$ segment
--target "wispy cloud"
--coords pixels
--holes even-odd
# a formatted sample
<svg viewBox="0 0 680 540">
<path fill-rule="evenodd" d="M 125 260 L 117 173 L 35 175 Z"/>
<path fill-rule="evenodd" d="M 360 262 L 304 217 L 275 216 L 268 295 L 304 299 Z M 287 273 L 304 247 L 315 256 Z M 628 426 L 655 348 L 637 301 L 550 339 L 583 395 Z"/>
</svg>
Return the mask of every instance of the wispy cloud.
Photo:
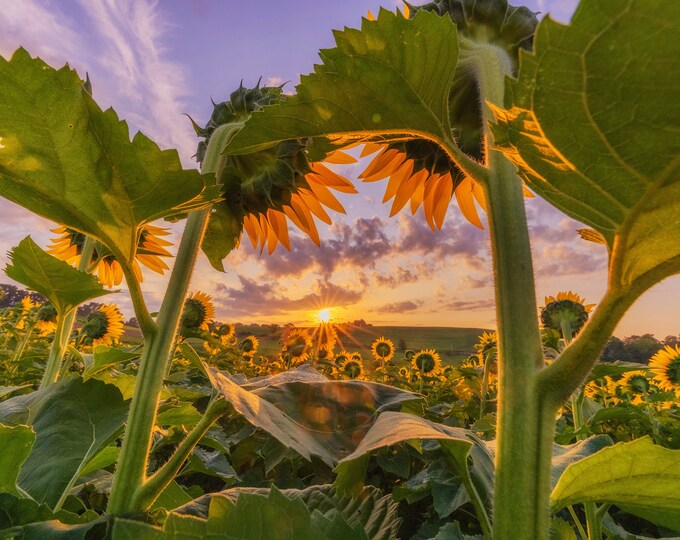
<svg viewBox="0 0 680 540">
<path fill-rule="evenodd" d="M 416 310 L 424 304 L 422 300 L 413 301 L 407 300 L 398 302 L 388 303 L 372 309 L 370 311 L 374 312 L 383 313 L 391 313 L 395 314 L 409 312 Z"/>
<path fill-rule="evenodd" d="M 125 97 L 125 116 L 137 127 L 164 147 L 177 147 L 187 166 L 196 146 L 195 137 L 188 122 L 181 114 L 187 110 L 182 99 L 188 93 L 186 78 L 183 67 L 170 59 L 166 45 L 169 41 L 172 28 L 158 7 L 158 2 L 154 0 L 104 0 L 98 1 L 80 0 L 81 7 L 87 13 L 100 37 L 102 50 L 97 59 L 103 71 L 112 75 L 101 83 L 107 85 L 112 85 L 116 95 Z M 97 80 L 93 80 L 95 97 L 98 92 Z"/>
</svg>

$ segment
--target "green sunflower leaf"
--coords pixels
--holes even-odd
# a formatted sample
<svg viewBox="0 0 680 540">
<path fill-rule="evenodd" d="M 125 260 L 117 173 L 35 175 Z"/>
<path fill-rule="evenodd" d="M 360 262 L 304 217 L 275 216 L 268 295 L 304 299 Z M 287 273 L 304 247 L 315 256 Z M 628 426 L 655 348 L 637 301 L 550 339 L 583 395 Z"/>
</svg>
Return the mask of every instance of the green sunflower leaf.
<svg viewBox="0 0 680 540">
<path fill-rule="evenodd" d="M 680 270 L 680 139 L 678 130 L 680 116 L 680 2 L 625 0 L 617 2 L 594 0 L 581 3 L 569 26 L 545 18 L 536 32 L 534 53 L 522 54 L 519 80 L 507 82 L 505 110 L 496 109 L 495 143 L 518 168 L 521 176 L 532 189 L 562 211 L 594 228 L 605 239 L 611 253 L 610 270 L 613 284 L 625 287 L 637 282 L 647 287 Z"/>
<path fill-rule="evenodd" d="M 18 495 L 17 480 L 21 466 L 28 456 L 35 440 L 35 434 L 30 426 L 21 425 L 15 426 L 8 426 L 0 424 L 0 493 L 9 493 Z"/>
<path fill-rule="evenodd" d="M 556 511 L 569 505 L 586 502 L 598 502 L 615 504 L 630 513 L 671 529 L 680 530 L 680 471 L 677 466 L 680 459 L 680 451 L 663 448 L 653 444 L 650 438 L 646 437 L 626 443 L 620 443 L 602 450 L 580 461 L 573 463 L 564 471 L 552 493 L 551 500 L 552 508 Z"/>
<path fill-rule="evenodd" d="M 45 296 L 62 316 L 86 301 L 114 292 L 105 290 L 95 276 L 86 272 L 77 270 L 67 263 L 45 252 L 28 236 L 8 253 L 11 263 L 6 266 L 5 273 L 12 279 Z"/>
<path fill-rule="evenodd" d="M 154 220 L 207 206 L 219 196 L 214 179 L 195 170 L 183 170 L 175 150 L 163 150 L 140 132 L 131 141 L 127 124 L 120 120 L 113 109 L 102 111 L 92 98 L 77 74 L 67 66 L 56 71 L 39 59 L 34 59 L 23 49 L 18 49 L 9 61 L 0 56 L 0 86 L 4 90 L 0 106 L 0 195 L 40 215 L 94 237 L 102 242 L 121 260 L 131 262 L 137 249 L 140 226 Z"/>
<path fill-rule="evenodd" d="M 468 496 L 476 498 L 480 508 L 484 508 L 486 512 L 490 512 L 493 487 L 493 459 L 489 450 L 483 442 L 470 431 L 431 422 L 425 419 L 409 414 L 389 411 L 381 414 L 353 453 L 341 460 L 335 469 L 337 474 L 336 485 L 340 493 L 347 494 L 357 493 L 363 481 L 363 476 L 357 473 L 365 471 L 366 459 L 373 450 L 415 439 L 433 439 L 437 440 L 467 487 L 474 488 L 472 493 L 468 492 Z M 488 514 L 479 518 L 489 521 Z M 472 465 L 468 467 L 468 458 L 472 458 Z"/>
<path fill-rule="evenodd" d="M 451 141 L 448 111 L 448 100 L 458 56 L 458 42 L 456 29 L 450 18 L 423 11 L 418 12 L 412 20 L 407 20 L 401 15 L 382 9 L 376 21 L 364 20 L 361 30 L 351 29 L 335 32 L 337 48 L 321 50 L 323 64 L 315 66 L 315 72 L 301 78 L 296 94 L 281 104 L 264 108 L 255 112 L 227 146 L 226 153 L 248 153 L 264 149 L 277 142 L 298 138 L 347 135 L 366 139 L 369 135 L 386 134 L 416 135 L 438 141 Z"/>
</svg>

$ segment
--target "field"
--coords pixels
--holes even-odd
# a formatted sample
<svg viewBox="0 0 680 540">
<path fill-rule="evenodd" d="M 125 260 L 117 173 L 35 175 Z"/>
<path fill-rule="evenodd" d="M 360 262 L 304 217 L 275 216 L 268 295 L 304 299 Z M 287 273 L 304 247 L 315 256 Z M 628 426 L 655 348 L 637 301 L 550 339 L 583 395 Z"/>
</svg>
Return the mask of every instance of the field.
<svg viewBox="0 0 680 540">
<path fill-rule="evenodd" d="M 397 357 L 407 349 L 417 351 L 421 349 L 435 349 L 446 363 L 458 364 L 474 352 L 474 345 L 485 329 L 475 328 L 385 326 L 369 326 L 363 327 L 342 325 L 339 334 L 338 346 L 350 352 L 359 351 L 364 358 L 370 357 L 371 345 L 376 338 L 385 337 L 393 342 L 397 350 Z M 281 340 L 287 329 L 283 327 L 275 327 L 253 324 L 255 325 L 236 325 L 237 338 L 241 339 L 249 335 L 253 335 L 260 341 L 259 354 L 268 357 L 276 357 L 281 349 Z M 314 328 L 305 329 L 313 334 Z"/>
</svg>

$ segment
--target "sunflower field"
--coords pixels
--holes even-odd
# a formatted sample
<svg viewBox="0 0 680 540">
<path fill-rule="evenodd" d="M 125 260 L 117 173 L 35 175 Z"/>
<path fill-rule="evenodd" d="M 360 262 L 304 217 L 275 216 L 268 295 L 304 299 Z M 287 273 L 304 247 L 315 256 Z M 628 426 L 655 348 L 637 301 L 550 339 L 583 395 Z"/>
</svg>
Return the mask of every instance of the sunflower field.
<svg viewBox="0 0 680 540">
<path fill-rule="evenodd" d="M 176 150 L 164 150 L 141 132 L 131 138 L 127 123 L 94 102 L 90 80 L 67 66 L 54 68 L 22 48 L 0 61 L 0 196 L 55 223 L 53 243 L 41 247 L 29 235 L 9 251 L 5 274 L 31 292 L 0 312 L 0 539 L 210 539 L 619 540 L 680 537 L 680 346 L 667 344 L 647 364 L 599 361 L 603 349 L 629 307 L 651 287 L 680 271 L 680 3 L 663 0 L 583 0 L 567 26 L 501 0 L 436 0 L 420 5 L 386 9 L 334 34 L 336 46 L 320 51 L 320 61 L 289 96 L 278 86 L 239 87 L 215 106 L 208 121 L 191 120 L 196 136 L 196 168 L 183 168 Z M 276 357 L 259 354 L 260 340 L 217 318 L 211 296 L 191 286 L 192 271 L 201 250 L 218 274 L 241 242 L 248 242 L 263 255 L 291 247 L 290 225 L 320 244 L 319 222 L 330 223 L 328 211 L 345 212 L 337 194 L 356 195 L 356 181 L 384 183 L 391 214 L 422 209 L 431 229 L 442 230 L 447 211 L 460 211 L 470 225 L 489 229 L 495 289 L 497 331 L 482 333 L 464 361 L 445 362 L 435 346 L 399 351 L 391 339 L 376 336 L 369 353 L 354 350 L 340 327 L 330 322 L 285 331 Z M 604 296 L 592 304 L 571 290 L 537 301 L 525 202 L 536 195 L 585 225 L 578 233 L 608 254 L 608 283 Z M 149 272 L 169 274 L 167 289 L 157 312 L 150 310 L 144 280 Z M 133 331 L 107 296 L 124 285 L 135 313 Z M 347 178 L 329 166 L 353 163 L 357 154 L 369 162 L 358 178 Z M 181 240 L 172 256 L 168 229 L 182 221 Z"/>
</svg>

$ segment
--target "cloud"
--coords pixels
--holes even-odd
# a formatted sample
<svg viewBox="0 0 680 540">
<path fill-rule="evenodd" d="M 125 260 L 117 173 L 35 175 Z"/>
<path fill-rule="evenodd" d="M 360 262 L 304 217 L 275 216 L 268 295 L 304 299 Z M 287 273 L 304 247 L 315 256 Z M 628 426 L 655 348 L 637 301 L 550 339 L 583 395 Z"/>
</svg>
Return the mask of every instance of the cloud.
<svg viewBox="0 0 680 540">
<path fill-rule="evenodd" d="M 330 282 L 318 281 L 311 292 L 300 297 L 289 297 L 285 295 L 286 290 L 274 282 L 258 282 L 243 276 L 239 276 L 240 288 L 230 287 L 223 284 L 217 284 L 214 302 L 218 310 L 218 317 L 222 313 L 226 316 L 236 317 L 266 315 L 278 315 L 293 311 L 308 310 L 316 310 L 326 307 L 343 307 L 355 304 L 363 298 L 363 289 L 353 289 L 345 285 L 341 286 Z"/>
<path fill-rule="evenodd" d="M 536 274 L 540 276 L 547 277 L 570 275 L 579 275 L 588 274 L 602 270 L 607 267 L 607 252 L 604 246 L 600 246 L 593 244 L 590 247 L 586 242 L 582 242 L 583 249 L 578 250 L 568 245 L 563 244 L 551 245 L 544 247 L 539 261 L 547 261 L 537 266 Z"/>
<path fill-rule="evenodd" d="M 495 304 L 493 299 L 485 299 L 481 300 L 458 300 L 440 304 L 440 308 L 456 311 L 471 311 L 484 310 L 492 308 L 496 305 Z"/>
<path fill-rule="evenodd" d="M 385 304 L 376 308 L 369 310 L 373 312 L 388 313 L 403 313 L 413 311 L 417 309 L 423 305 L 423 300 L 412 301 L 406 300 L 408 301 L 403 301 Z"/>
<path fill-rule="evenodd" d="M 395 249 L 395 251 L 406 254 L 421 254 L 440 259 L 451 256 L 455 256 L 456 263 L 461 263 L 476 269 L 484 267 L 488 248 L 488 236 L 486 232 L 475 227 L 464 220 L 461 216 L 449 217 L 441 231 L 432 231 L 420 212 L 414 216 L 399 215 L 399 227 L 400 231 Z"/>
<path fill-rule="evenodd" d="M 465 276 L 461 279 L 460 279 L 456 285 L 456 290 L 463 290 L 476 289 L 483 288 L 492 284 L 491 274 L 489 275 L 478 279 L 470 276 Z"/>
<path fill-rule="evenodd" d="M 86 49 L 79 33 L 74 30 L 75 22 L 62 12 L 58 3 L 46 5 L 42 2 L 31 0 L 23 0 L 19 2 L 3 2 L 0 12 L 0 26 L 3 30 L 0 34 L 0 53 L 7 57 L 19 46 L 25 47 L 32 56 L 40 56 L 46 61 L 60 66 L 68 61 L 77 65 L 83 60 L 83 53 Z"/>
<path fill-rule="evenodd" d="M 319 248 L 307 239 L 291 238 L 291 251 L 279 249 L 272 255 L 261 259 L 267 271 L 276 275 L 298 277 L 311 270 L 317 270 L 324 279 L 329 279 L 340 266 L 364 268 L 374 268 L 377 261 L 391 252 L 391 243 L 385 231 L 386 222 L 378 217 L 356 219 L 351 225 L 337 222 L 330 227 L 331 237 L 323 240 Z"/>
<path fill-rule="evenodd" d="M 188 92 L 184 71 L 181 66 L 167 58 L 166 42 L 171 28 L 158 7 L 158 2 L 151 0 L 104 0 L 93 2 L 89 0 L 80 0 L 80 4 L 89 17 L 102 40 L 103 50 L 96 58 L 102 69 L 109 77 L 100 79 L 100 87 L 97 79 L 93 78 L 93 89 L 95 96 L 109 89 L 102 90 L 103 86 L 115 88 L 115 95 L 111 97 L 116 103 L 120 103 L 120 97 L 125 98 L 125 116 L 144 132 L 162 146 L 178 148 L 185 161 L 195 152 L 196 141 L 190 126 L 181 114 L 186 110 L 183 99 Z"/>
</svg>

